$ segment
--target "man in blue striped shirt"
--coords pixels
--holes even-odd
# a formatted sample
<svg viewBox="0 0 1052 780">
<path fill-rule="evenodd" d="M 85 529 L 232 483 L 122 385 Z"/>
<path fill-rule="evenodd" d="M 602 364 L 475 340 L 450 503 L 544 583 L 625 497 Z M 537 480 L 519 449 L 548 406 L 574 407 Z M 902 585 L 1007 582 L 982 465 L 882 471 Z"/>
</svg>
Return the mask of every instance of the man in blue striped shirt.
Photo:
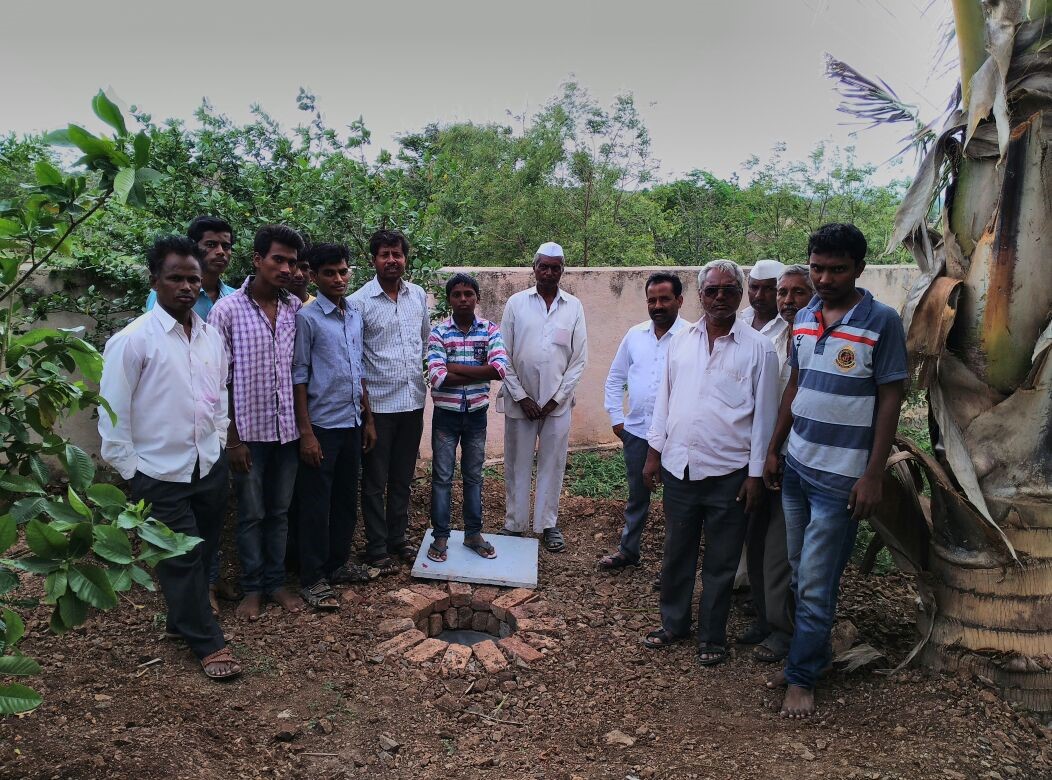
<svg viewBox="0 0 1052 780">
<path fill-rule="evenodd" d="M 767 453 L 764 476 L 769 489 L 781 490 L 796 606 L 794 633 L 784 671 L 770 683 L 788 685 L 781 711 L 782 717 L 805 718 L 815 713 L 814 688 L 818 677 L 831 662 L 829 643 L 841 575 L 852 551 L 859 521 L 869 516 L 881 500 L 883 472 L 898 421 L 908 373 L 904 331 L 897 313 L 854 284 L 865 268 L 866 239 L 853 224 L 827 224 L 811 235 L 808 247 L 810 275 L 818 295 L 795 318 L 789 362 L 792 371 L 781 402 L 777 424 Z M 790 442 L 782 474 L 779 453 L 787 437 Z"/>
</svg>

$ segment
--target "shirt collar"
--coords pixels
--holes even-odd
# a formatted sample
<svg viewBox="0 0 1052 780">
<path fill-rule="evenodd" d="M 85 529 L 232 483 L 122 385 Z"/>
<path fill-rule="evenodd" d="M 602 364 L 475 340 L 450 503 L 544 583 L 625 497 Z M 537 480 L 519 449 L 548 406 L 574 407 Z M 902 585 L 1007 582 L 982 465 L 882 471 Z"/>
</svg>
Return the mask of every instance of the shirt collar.
<svg viewBox="0 0 1052 780">
<path fill-rule="evenodd" d="M 255 279 L 255 275 L 248 275 L 239 290 L 251 301 L 251 297 L 249 291 L 253 280 Z M 289 303 L 290 294 L 285 288 L 278 288 L 278 301 L 280 302 Z"/>
<path fill-rule="evenodd" d="M 449 328 L 459 330 L 459 327 L 456 323 L 452 315 L 449 315 L 444 322 L 445 326 Z M 473 319 L 471 330 L 472 330 L 482 327 L 482 321 L 476 313 Z"/>
<path fill-rule="evenodd" d="M 313 300 L 312 305 L 319 306 L 325 315 L 331 314 L 337 308 L 337 304 L 333 302 L 325 295 L 318 295 Z M 345 297 L 344 310 L 346 313 L 351 307 L 347 305 L 347 300 Z"/>
<path fill-rule="evenodd" d="M 741 342 L 741 333 L 747 328 L 752 328 L 741 320 L 737 315 L 728 335 L 736 342 Z M 707 315 L 703 315 L 698 321 L 688 326 L 691 331 L 702 333 L 707 333 L 706 323 Z"/>
<path fill-rule="evenodd" d="M 568 300 L 567 293 L 560 287 L 557 291 L 556 299 Z M 529 291 L 531 295 L 536 295 L 540 298 L 540 294 L 535 284 Z"/>
<path fill-rule="evenodd" d="M 171 332 L 180 325 L 163 307 L 158 304 L 153 307 L 150 311 L 166 333 Z M 191 309 L 191 337 L 196 336 L 204 322 L 196 312 Z"/>
<path fill-rule="evenodd" d="M 668 336 L 673 335 L 689 325 L 689 323 L 680 316 L 678 314 L 676 319 L 665 335 Z M 653 320 L 649 320 L 647 324 L 647 331 L 654 336 L 655 333 L 655 329 Z"/>
<path fill-rule="evenodd" d="M 386 295 L 378 280 L 378 276 L 374 275 L 373 279 L 368 282 L 369 290 L 370 297 L 377 297 L 380 295 Z M 407 293 L 409 289 L 407 284 L 404 278 L 399 280 L 399 294 Z"/>
<path fill-rule="evenodd" d="M 841 324 L 846 324 L 857 316 L 858 317 L 864 319 L 869 316 L 873 305 L 874 299 L 873 295 L 866 288 L 856 288 L 861 295 L 860 299 L 845 315 L 841 320 Z M 806 308 L 813 314 L 823 309 L 823 304 L 821 299 L 816 293 Z"/>
</svg>

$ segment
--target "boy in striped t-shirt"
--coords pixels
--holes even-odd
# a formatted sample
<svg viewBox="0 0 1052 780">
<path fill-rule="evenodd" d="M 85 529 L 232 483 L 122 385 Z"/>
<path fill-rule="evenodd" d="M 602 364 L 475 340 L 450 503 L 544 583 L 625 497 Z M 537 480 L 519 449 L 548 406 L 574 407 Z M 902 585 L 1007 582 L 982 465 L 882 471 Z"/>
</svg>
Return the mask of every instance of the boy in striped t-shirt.
<svg viewBox="0 0 1052 780">
<path fill-rule="evenodd" d="M 908 373 L 904 331 L 897 313 L 854 284 L 865 267 L 866 239 L 854 225 L 829 223 L 811 235 L 808 247 L 810 275 L 817 293 L 808 306 L 797 314 L 792 332 L 789 381 L 783 395 L 775 431 L 767 453 L 764 477 L 769 488 L 781 491 L 796 608 L 794 632 L 785 668 L 771 683 L 788 685 L 781 712 L 783 717 L 804 718 L 815 713 L 814 686 L 821 673 L 831 662 L 829 645 L 841 575 L 852 551 L 859 521 L 869 516 L 881 500 L 883 472 L 897 425 Z M 783 470 L 779 454 L 787 436 L 789 443 Z"/>
<path fill-rule="evenodd" d="M 432 426 L 432 488 L 431 511 L 434 538 L 426 554 L 431 561 L 442 562 L 447 558 L 447 544 L 450 533 L 451 491 L 458 441 L 462 452 L 464 544 L 484 558 L 496 558 L 493 546 L 482 537 L 482 469 L 484 464 L 490 381 L 503 379 L 507 366 L 507 354 L 497 325 L 474 314 L 480 291 L 477 281 L 467 274 L 457 273 L 446 282 L 446 296 L 453 315 L 432 328 L 428 341 L 427 366 L 434 407 Z"/>
</svg>

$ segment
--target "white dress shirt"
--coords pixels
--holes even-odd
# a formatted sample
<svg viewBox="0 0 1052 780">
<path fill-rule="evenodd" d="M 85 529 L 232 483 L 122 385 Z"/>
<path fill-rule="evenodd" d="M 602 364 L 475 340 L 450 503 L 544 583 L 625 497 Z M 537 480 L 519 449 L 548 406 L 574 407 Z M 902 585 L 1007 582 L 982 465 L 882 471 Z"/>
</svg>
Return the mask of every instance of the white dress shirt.
<svg viewBox="0 0 1052 780">
<path fill-rule="evenodd" d="M 390 413 L 414 411 L 424 407 L 426 395 L 424 364 L 431 326 L 426 293 L 420 286 L 401 280 L 397 300 L 391 300 L 375 277 L 348 298 L 363 315 L 363 361 L 370 406 L 373 412 Z"/>
<path fill-rule="evenodd" d="M 774 345 L 779 358 L 780 372 L 780 395 L 788 382 L 790 370 L 788 363 L 788 357 L 790 342 L 790 325 L 780 315 L 776 315 L 773 319 L 764 324 L 757 332 L 768 337 Z M 738 318 L 751 328 L 755 317 L 755 311 L 751 306 L 738 313 Z"/>
<path fill-rule="evenodd" d="M 647 320 L 631 328 L 624 337 L 612 362 L 605 385 L 605 407 L 610 417 L 612 427 L 623 423 L 625 431 L 639 438 L 646 438 L 649 430 L 658 386 L 663 379 L 668 346 L 673 336 L 689 324 L 678 315 L 671 327 L 659 340 L 656 336 L 653 320 Z M 627 384 L 629 413 L 624 413 L 624 392 Z"/>
<path fill-rule="evenodd" d="M 575 389 L 583 373 L 587 360 L 587 337 L 583 306 L 576 297 L 560 289 L 550 308 L 535 287 L 513 294 L 506 303 L 500 328 L 509 362 L 496 409 L 518 420 L 527 418 L 517 401 L 531 397 L 541 408 L 554 398 L 557 404 L 550 416 L 564 415 L 573 405 Z"/>
<path fill-rule="evenodd" d="M 207 475 L 218 460 L 225 444 L 229 422 L 227 388 L 228 364 L 223 339 L 218 330 L 191 311 L 192 329 L 188 339 L 183 327 L 159 305 L 139 317 L 108 340 L 104 350 L 104 366 L 99 392 L 109 403 L 118 420 L 114 425 L 104 410 L 100 411 L 98 427 L 102 439 L 101 456 L 128 480 L 138 471 L 155 479 L 169 482 L 190 483 L 196 464 L 201 477 Z"/>
<path fill-rule="evenodd" d="M 746 466 L 750 477 L 762 477 L 766 452 L 777 417 L 779 398 L 779 368 L 777 355 L 771 341 L 737 318 L 728 335 L 716 338 L 710 355 L 705 318 L 683 329 L 669 344 L 664 378 L 657 391 L 652 422 L 647 439 L 651 447 L 661 453 L 661 465 L 680 479 L 688 469 L 690 480 L 726 475 Z"/>
</svg>

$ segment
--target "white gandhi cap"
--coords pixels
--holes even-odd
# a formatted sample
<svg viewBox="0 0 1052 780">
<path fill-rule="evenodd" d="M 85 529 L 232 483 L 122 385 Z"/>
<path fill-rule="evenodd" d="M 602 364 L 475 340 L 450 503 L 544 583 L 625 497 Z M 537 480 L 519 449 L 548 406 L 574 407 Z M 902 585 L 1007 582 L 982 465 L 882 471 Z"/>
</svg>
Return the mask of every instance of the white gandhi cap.
<svg viewBox="0 0 1052 780">
<path fill-rule="evenodd" d="M 771 259 L 763 259 L 756 262 L 751 270 L 749 275 L 751 279 L 758 280 L 778 279 L 783 273 L 786 267 L 781 262 Z"/>
<path fill-rule="evenodd" d="M 545 242 L 537 250 L 536 254 L 551 257 L 564 257 L 563 248 L 558 244 L 554 242 Z"/>
</svg>

